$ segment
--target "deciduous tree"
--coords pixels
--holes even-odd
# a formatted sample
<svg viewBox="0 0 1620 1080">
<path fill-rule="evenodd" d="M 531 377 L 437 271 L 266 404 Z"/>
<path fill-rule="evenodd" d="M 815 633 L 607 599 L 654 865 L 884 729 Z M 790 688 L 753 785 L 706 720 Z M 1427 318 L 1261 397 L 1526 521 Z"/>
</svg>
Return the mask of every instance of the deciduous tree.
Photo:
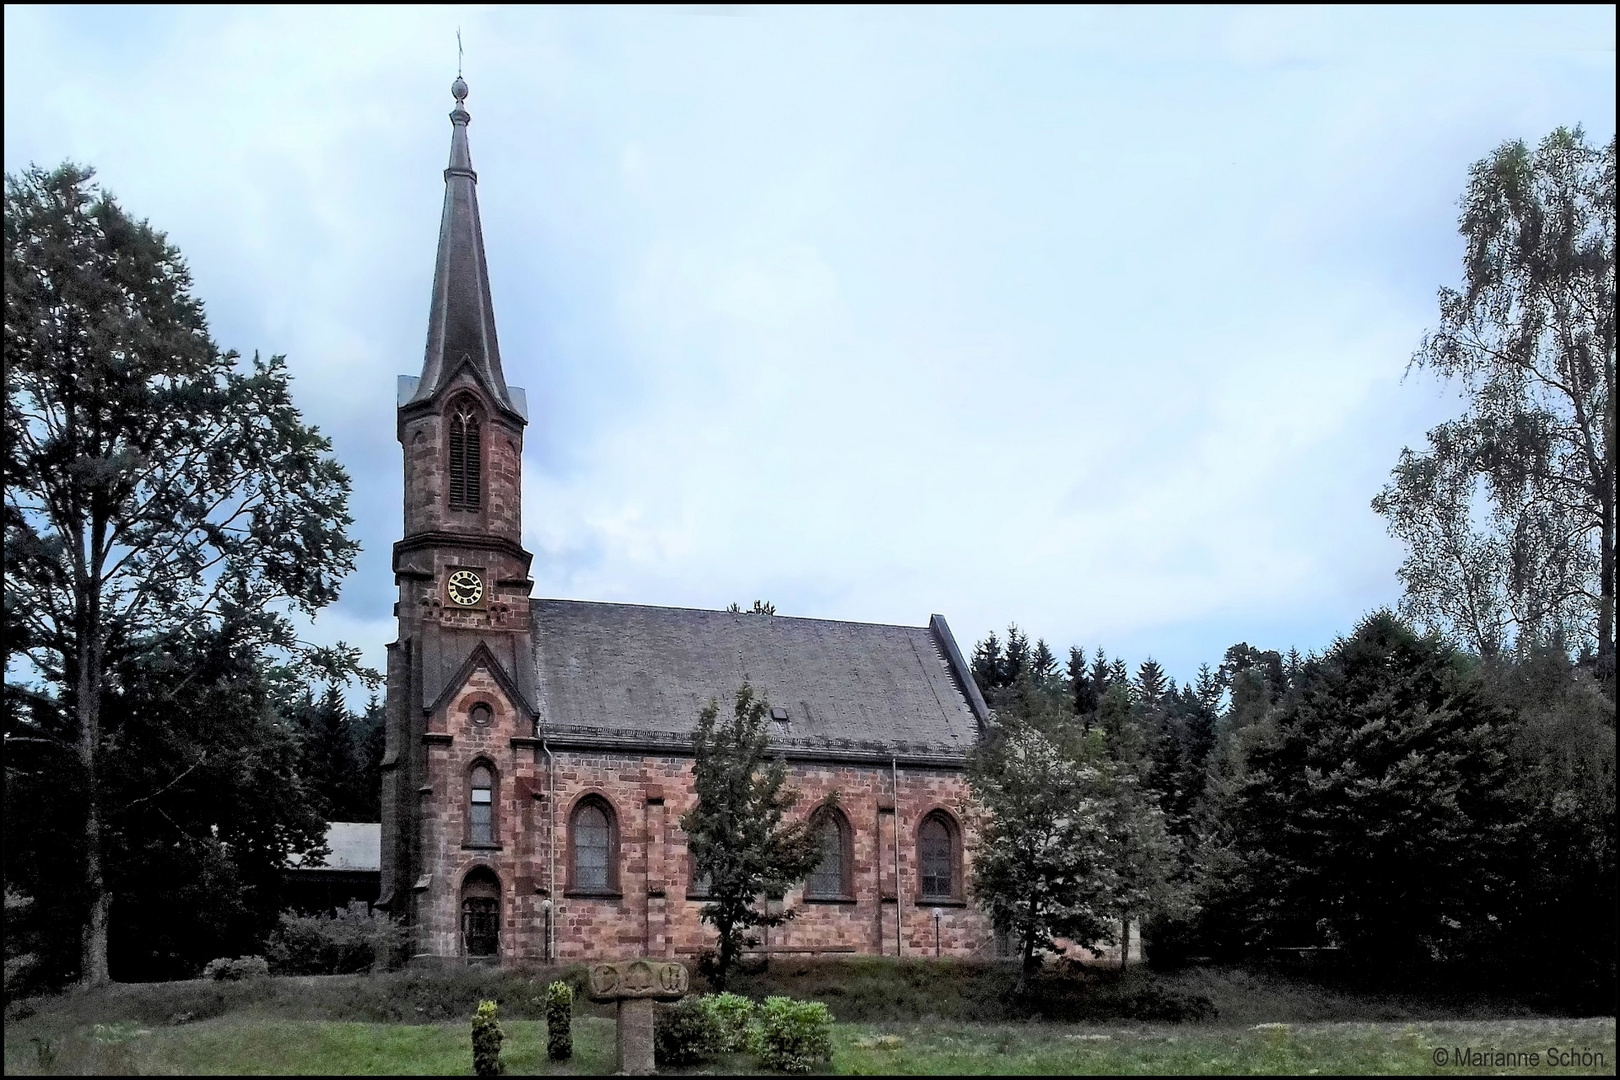
<svg viewBox="0 0 1620 1080">
<path fill-rule="evenodd" d="M 720 723 L 717 701 L 712 699 L 700 712 L 693 736 L 695 805 L 680 818 L 699 877 L 706 879 L 711 900 L 701 908 L 700 919 L 716 928 L 719 940 L 711 971 L 714 984 L 722 990 L 742 948 L 757 941 L 748 933 L 754 928 L 780 925 L 797 915 L 793 909 L 774 911 L 760 905 L 760 898 L 780 897 L 810 874 L 822 860 L 820 836 L 808 817 L 790 822 L 784 820 L 798 800 L 798 793 L 786 785 L 786 761 L 769 756 L 766 723 L 769 705 L 746 681 L 737 691 L 731 716 Z"/>
<path fill-rule="evenodd" d="M 1440 326 L 1425 336 L 1410 363 L 1460 384 L 1469 402 L 1463 416 L 1430 430 L 1426 449 L 1403 450 L 1390 482 L 1372 503 L 1409 552 L 1399 572 L 1405 589 L 1402 610 L 1422 625 L 1444 632 L 1487 657 L 1520 639 L 1592 647 L 1600 677 L 1613 688 L 1615 648 L 1615 144 L 1590 146 L 1579 127 L 1555 130 L 1532 152 L 1523 141 L 1510 141 L 1472 167 L 1458 227 L 1466 242 L 1462 288 L 1440 288 Z"/>
<path fill-rule="evenodd" d="M 302 421 L 290 398 L 288 373 L 280 356 L 244 365 L 212 342 L 186 264 L 161 233 L 129 217 L 112 197 L 93 184 L 91 171 L 69 164 L 49 172 L 33 168 L 5 178 L 4 327 L 5 386 L 4 513 L 6 601 L 26 629 L 26 659 L 36 685 L 63 705 L 61 731 L 40 729 L 21 712 L 7 739 L 65 740 L 76 753 L 82 788 L 83 868 L 86 900 L 81 977 L 90 984 L 107 981 L 106 808 L 103 804 L 103 709 L 110 663 L 155 636 L 226 622 L 252 647 L 301 649 L 283 608 L 313 612 L 336 598 L 340 581 L 351 569 L 358 546 L 346 536 L 348 478 L 330 455 L 330 443 Z M 352 650 L 305 651 L 306 661 L 333 670 L 354 667 Z"/>
</svg>

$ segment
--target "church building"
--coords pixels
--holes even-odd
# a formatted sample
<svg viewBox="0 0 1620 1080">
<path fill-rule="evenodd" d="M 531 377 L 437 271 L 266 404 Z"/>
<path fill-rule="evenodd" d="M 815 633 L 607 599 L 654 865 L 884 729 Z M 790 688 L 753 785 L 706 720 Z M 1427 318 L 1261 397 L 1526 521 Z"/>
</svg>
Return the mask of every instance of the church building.
<svg viewBox="0 0 1620 1080">
<path fill-rule="evenodd" d="M 714 945 L 715 933 L 698 919 L 704 899 L 678 820 L 693 803 L 691 734 L 702 706 L 717 698 L 724 717 L 745 677 L 771 705 L 772 746 L 786 758 L 800 813 L 817 812 L 825 855 L 818 870 L 780 901 L 801 914 L 767 934 L 761 947 L 771 954 L 992 955 L 993 928 L 967 893 L 966 755 L 990 717 L 956 642 L 939 614 L 916 626 L 868 624 L 764 614 L 532 598 L 531 554 L 522 547 L 520 493 L 526 395 L 505 381 L 498 345 L 468 140 L 467 86 L 459 77 L 422 374 L 398 380 L 398 437 L 404 453 L 404 533 L 393 549 L 399 639 L 389 646 L 379 902 L 412 926 L 417 955 L 514 963 L 642 956 L 686 958 Z M 814 810 L 835 789 L 837 808 Z"/>
</svg>

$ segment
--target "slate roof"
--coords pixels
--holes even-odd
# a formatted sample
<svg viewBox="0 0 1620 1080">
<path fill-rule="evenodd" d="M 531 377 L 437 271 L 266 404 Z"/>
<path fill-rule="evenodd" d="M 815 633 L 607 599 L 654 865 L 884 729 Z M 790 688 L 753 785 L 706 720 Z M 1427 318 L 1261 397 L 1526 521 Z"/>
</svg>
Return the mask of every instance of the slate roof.
<svg viewBox="0 0 1620 1080">
<path fill-rule="evenodd" d="M 413 384 L 401 381 L 400 406 L 432 400 L 465 365 L 502 409 L 521 417 L 526 407 L 520 391 L 515 395 L 506 384 L 501 365 L 476 193 L 477 176 L 471 164 L 467 133 L 470 115 L 462 105 L 466 87 L 459 79 L 452 93 L 460 91 L 452 114 L 452 138 L 449 165 L 444 172 L 445 191 L 422 376 Z"/>
<path fill-rule="evenodd" d="M 307 869 L 375 872 L 380 871 L 381 823 L 330 822 L 326 836 L 326 843 L 330 850 L 323 865 Z M 298 854 L 292 854 L 286 859 L 289 867 L 300 868 L 304 858 Z"/>
<path fill-rule="evenodd" d="M 787 708 L 788 722 L 771 724 L 773 740 L 789 757 L 883 761 L 960 765 L 988 715 L 943 618 L 935 615 L 928 626 L 912 627 L 705 610 L 559 600 L 533 600 L 532 605 L 538 734 L 562 745 L 687 750 L 700 708 L 716 697 L 724 717 L 745 677 L 774 706 Z"/>
</svg>

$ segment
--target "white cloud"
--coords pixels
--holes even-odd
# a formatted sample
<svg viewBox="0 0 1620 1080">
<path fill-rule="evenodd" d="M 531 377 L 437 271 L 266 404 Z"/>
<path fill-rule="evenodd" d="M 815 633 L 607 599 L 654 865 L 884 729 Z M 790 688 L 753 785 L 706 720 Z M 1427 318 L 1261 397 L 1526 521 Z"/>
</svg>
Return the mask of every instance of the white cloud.
<svg viewBox="0 0 1620 1080">
<path fill-rule="evenodd" d="M 1237 639 L 1314 648 L 1395 593 L 1399 553 L 1366 506 L 1397 454 L 1453 403 L 1400 372 L 1460 254 L 1452 219 L 1467 165 L 1501 141 L 1580 121 L 1596 139 L 1614 131 L 1611 9 L 1397 9 L 755 10 L 727 19 L 683 11 L 534 9 L 7 9 L 5 167 L 78 157 L 186 251 L 223 344 L 289 354 L 300 402 L 354 475 L 362 569 L 312 632 L 362 643 L 374 664 L 392 633 L 388 551 L 400 524 L 392 377 L 419 369 L 448 129 L 455 26 L 466 37 L 473 147 L 507 378 L 529 390 L 524 532 L 542 594 L 704 606 L 771 598 L 787 613 L 916 623 L 943 611 L 965 643 L 1013 617 L 1052 640 L 1155 655 L 1181 677 Z"/>
</svg>

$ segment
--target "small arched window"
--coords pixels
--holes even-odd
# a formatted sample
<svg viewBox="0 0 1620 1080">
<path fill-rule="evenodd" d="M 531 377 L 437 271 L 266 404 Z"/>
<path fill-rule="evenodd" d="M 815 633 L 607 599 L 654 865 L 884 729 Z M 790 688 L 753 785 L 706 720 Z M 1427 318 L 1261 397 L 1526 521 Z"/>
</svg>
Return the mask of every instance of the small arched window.
<svg viewBox="0 0 1620 1080">
<path fill-rule="evenodd" d="M 956 898 L 957 887 L 959 883 L 956 864 L 955 827 L 944 814 L 936 811 L 925 818 L 918 832 L 920 891 L 923 899 L 951 900 Z"/>
<path fill-rule="evenodd" d="M 450 418 L 448 437 L 448 493 L 450 508 L 460 510 L 478 510 L 481 504 L 481 431 L 477 412 L 469 399 L 461 398 L 453 407 Z"/>
<path fill-rule="evenodd" d="M 587 797 L 575 809 L 570 822 L 570 837 L 573 892 L 610 894 L 616 890 L 617 882 L 615 851 L 614 818 L 610 807 L 600 797 Z"/>
<path fill-rule="evenodd" d="M 819 816 L 817 830 L 821 853 L 821 862 L 806 881 L 805 894 L 806 899 L 848 899 L 851 894 L 849 878 L 850 862 L 848 827 L 841 814 L 830 809 Z"/>
<path fill-rule="evenodd" d="M 493 773 L 486 765 L 478 765 L 472 770 L 470 780 L 469 829 L 469 842 L 476 844 L 495 844 L 493 786 Z"/>
</svg>

